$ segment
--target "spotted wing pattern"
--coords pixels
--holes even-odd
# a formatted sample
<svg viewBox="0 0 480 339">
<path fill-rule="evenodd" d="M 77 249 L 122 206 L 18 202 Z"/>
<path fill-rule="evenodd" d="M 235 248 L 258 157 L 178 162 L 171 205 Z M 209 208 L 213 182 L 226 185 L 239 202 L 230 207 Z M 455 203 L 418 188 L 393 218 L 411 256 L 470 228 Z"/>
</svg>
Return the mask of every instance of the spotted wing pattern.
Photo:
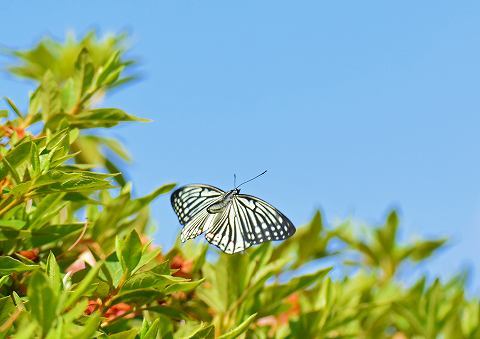
<svg viewBox="0 0 480 339">
<path fill-rule="evenodd" d="M 209 214 L 206 209 L 211 204 L 221 200 L 225 192 L 213 186 L 200 184 L 194 184 L 181 187 L 172 193 L 171 198 L 171 203 L 174 210 L 178 217 L 179 221 L 185 227 L 182 229 L 181 240 L 184 241 L 194 238 L 200 234 L 211 225 L 210 223 L 214 220 L 215 215 Z"/>
<path fill-rule="evenodd" d="M 222 213 L 218 213 L 219 217 L 214 224 L 205 234 L 205 239 L 226 253 L 231 254 L 240 252 L 251 246 L 251 244 L 242 232 L 239 221 L 235 214 L 235 209 L 232 202 L 226 207 Z"/>
<path fill-rule="evenodd" d="M 252 196 L 239 194 L 234 196 L 231 202 L 214 222 L 212 226 L 206 231 L 205 236 L 208 241 L 219 248 L 223 251 L 230 254 L 240 252 L 253 245 L 272 240 L 282 240 L 292 236 L 295 232 L 295 227 L 288 218 L 275 208 L 266 202 L 258 198 Z"/>
</svg>

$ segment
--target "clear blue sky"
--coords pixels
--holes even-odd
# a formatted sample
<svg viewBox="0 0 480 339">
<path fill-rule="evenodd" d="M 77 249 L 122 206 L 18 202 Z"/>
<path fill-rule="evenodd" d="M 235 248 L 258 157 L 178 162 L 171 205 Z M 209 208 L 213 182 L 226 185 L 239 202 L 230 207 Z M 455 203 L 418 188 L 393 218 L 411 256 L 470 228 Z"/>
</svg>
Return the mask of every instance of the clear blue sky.
<svg viewBox="0 0 480 339">
<path fill-rule="evenodd" d="M 426 236 L 451 236 L 451 247 L 433 261 L 432 271 L 448 275 L 469 266 L 480 272 L 480 151 L 480 2 L 474 1 L 245 1 L 105 1 L 1 1 L 0 42 L 5 46 L 26 48 L 46 34 L 63 38 L 68 29 L 81 34 L 93 27 L 104 33 L 127 30 L 132 33 L 132 54 L 140 57 L 145 79 L 108 97 L 104 105 L 121 107 L 135 114 L 155 120 L 149 124 L 126 125 L 115 130 L 136 158 L 129 171 L 138 193 L 146 193 L 165 182 L 191 183 L 199 181 L 231 189 L 233 172 L 243 180 L 268 168 L 269 174 L 243 188 L 249 193 L 260 196 L 278 207 L 298 225 L 308 222 L 316 208 L 321 208 L 329 220 L 350 216 L 378 224 L 392 206 L 401 210 L 404 239 Z M 156 241 L 168 247 L 180 229 L 167 198 L 155 202 L 153 211 L 158 224 Z M 31 84 L 1 74 L 0 92 L 22 103 Z"/>
</svg>

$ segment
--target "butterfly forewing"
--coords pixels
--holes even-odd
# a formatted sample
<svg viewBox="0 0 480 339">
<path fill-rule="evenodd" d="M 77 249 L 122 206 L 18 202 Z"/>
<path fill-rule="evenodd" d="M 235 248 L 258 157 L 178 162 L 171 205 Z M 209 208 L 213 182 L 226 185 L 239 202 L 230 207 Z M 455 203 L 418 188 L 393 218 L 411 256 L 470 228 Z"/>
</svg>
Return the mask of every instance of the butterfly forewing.
<svg viewBox="0 0 480 339">
<path fill-rule="evenodd" d="M 225 192 L 213 186 L 200 184 L 194 184 L 181 187 L 173 192 L 171 196 L 171 203 L 173 208 L 179 219 L 179 221 L 182 225 L 186 225 L 195 215 L 223 196 Z"/>
<path fill-rule="evenodd" d="M 248 239 L 253 244 L 258 244 L 265 241 L 276 240 L 283 240 L 291 236 L 295 233 L 295 228 L 291 221 L 284 215 L 270 204 L 254 196 L 238 194 L 232 201 L 236 207 L 242 228 Z"/>
<path fill-rule="evenodd" d="M 272 240 L 282 240 L 287 238 L 295 233 L 295 228 L 289 219 L 279 211 L 266 202 L 258 198 L 247 195 L 235 195 L 230 205 L 224 211 L 221 219 L 217 219 L 213 226 L 206 232 L 205 236 L 208 241 L 228 254 L 240 252 L 253 245 Z"/>
</svg>

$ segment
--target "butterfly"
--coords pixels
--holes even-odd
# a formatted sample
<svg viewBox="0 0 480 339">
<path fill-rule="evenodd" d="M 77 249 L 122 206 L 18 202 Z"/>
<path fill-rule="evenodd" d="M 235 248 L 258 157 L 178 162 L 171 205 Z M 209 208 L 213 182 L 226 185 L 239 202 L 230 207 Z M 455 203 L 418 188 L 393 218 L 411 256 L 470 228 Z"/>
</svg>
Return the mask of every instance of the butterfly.
<svg viewBox="0 0 480 339">
<path fill-rule="evenodd" d="M 214 186 L 202 184 L 193 184 L 180 187 L 171 194 L 171 203 L 180 223 L 184 226 L 181 233 L 181 242 L 195 238 L 203 233 L 208 242 L 214 245 L 224 252 L 230 254 L 241 252 L 253 245 L 272 240 L 283 240 L 293 235 L 296 230 L 293 224 L 285 215 L 268 203 L 256 197 L 240 193 L 240 186 L 264 174 L 266 171 L 259 175 L 226 192 Z"/>
</svg>

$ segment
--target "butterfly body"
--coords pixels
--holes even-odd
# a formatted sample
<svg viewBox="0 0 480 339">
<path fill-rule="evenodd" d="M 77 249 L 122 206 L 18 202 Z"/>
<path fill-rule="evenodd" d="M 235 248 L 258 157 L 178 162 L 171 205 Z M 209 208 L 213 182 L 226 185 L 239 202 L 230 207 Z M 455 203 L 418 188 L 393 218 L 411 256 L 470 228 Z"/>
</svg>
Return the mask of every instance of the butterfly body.
<svg viewBox="0 0 480 339">
<path fill-rule="evenodd" d="M 295 228 L 290 220 L 278 210 L 266 202 L 256 197 L 239 193 L 240 189 L 236 188 L 227 192 L 213 186 L 202 184 L 194 184 L 181 187 L 172 193 L 171 204 L 178 217 L 180 223 L 184 226 L 181 233 L 182 242 L 194 238 L 203 233 L 208 242 L 216 246 L 226 253 L 231 254 L 241 252 L 253 245 L 272 240 L 284 240 L 295 233 Z"/>
<path fill-rule="evenodd" d="M 231 203 L 234 196 L 240 193 L 240 189 L 234 189 L 230 191 L 225 193 L 225 194 L 219 202 L 215 202 L 211 204 L 211 205 L 207 207 L 207 212 L 213 214 L 222 212 L 227 206 Z"/>
</svg>

